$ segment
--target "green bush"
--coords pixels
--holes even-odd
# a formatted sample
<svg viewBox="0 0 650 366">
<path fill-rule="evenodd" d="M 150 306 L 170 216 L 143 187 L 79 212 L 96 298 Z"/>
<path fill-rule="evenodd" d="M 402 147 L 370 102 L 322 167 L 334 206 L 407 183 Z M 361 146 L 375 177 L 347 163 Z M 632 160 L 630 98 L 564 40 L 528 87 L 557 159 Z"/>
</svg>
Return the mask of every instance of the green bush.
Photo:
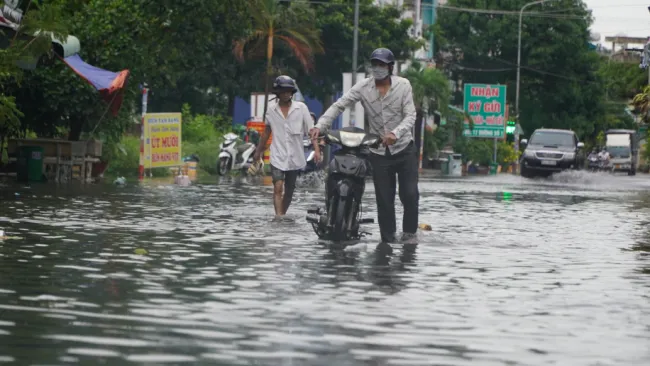
<svg viewBox="0 0 650 366">
<path fill-rule="evenodd" d="M 196 143 L 192 142 L 183 142 L 182 148 L 183 156 L 188 156 L 192 154 L 196 154 L 200 160 L 197 168 L 202 172 L 213 175 L 217 173 L 216 169 L 219 152 L 219 145 L 221 142 L 220 138 L 216 138 L 213 140 L 207 140 Z"/>
<path fill-rule="evenodd" d="M 455 151 L 463 155 L 463 161 L 466 162 L 471 161 L 479 165 L 486 166 L 493 162 L 494 148 L 494 141 L 490 139 L 468 138 L 460 141 L 453 147 Z M 497 142 L 497 163 L 500 165 L 508 165 L 516 162 L 518 155 L 514 150 L 514 148 L 512 144 L 501 141 Z"/>
<path fill-rule="evenodd" d="M 103 150 L 103 158 L 110 163 L 109 164 L 105 175 L 111 176 L 118 176 L 133 177 L 137 176 L 138 172 L 140 148 L 140 137 L 125 135 L 118 143 L 107 143 Z"/>
<path fill-rule="evenodd" d="M 513 144 L 508 143 L 500 141 L 497 147 L 497 161 L 499 165 L 506 166 L 515 163 L 519 157 L 519 153 L 515 152 Z"/>
<path fill-rule="evenodd" d="M 646 142 L 640 153 L 642 160 L 645 160 L 646 162 L 650 162 L 650 134 L 649 132 L 647 139 L 646 137 Z"/>
<path fill-rule="evenodd" d="M 188 104 L 183 104 L 183 129 L 182 156 L 188 156 L 194 154 L 198 156 L 200 160 L 197 168 L 201 171 L 210 174 L 217 174 L 216 168 L 219 152 L 219 146 L 222 141 L 222 136 L 226 133 L 232 130 L 231 119 L 221 116 L 197 115 L 192 115 Z"/>
</svg>

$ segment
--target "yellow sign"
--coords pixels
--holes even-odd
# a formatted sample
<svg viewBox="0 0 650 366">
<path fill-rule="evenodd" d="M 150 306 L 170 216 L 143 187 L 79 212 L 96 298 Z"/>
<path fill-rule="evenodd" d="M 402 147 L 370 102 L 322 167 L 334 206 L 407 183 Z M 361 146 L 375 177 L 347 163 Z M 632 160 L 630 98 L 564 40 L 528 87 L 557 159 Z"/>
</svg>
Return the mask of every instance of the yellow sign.
<svg viewBox="0 0 650 366">
<path fill-rule="evenodd" d="M 144 120 L 145 136 L 145 166 L 149 168 L 172 167 L 184 165 L 181 158 L 181 130 L 182 118 L 181 113 L 153 113 L 149 114 L 145 114 Z"/>
</svg>

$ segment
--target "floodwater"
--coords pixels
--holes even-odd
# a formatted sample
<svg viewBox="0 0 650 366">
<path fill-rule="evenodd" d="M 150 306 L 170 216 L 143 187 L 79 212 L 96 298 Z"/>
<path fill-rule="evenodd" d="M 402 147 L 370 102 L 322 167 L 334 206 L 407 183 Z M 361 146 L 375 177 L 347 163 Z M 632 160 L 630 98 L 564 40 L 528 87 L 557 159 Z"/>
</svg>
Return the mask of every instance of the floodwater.
<svg viewBox="0 0 650 366">
<path fill-rule="evenodd" d="M 549 180 L 533 181 L 507 175 L 452 179 L 428 178 L 421 179 L 421 222 L 431 224 L 434 230 L 420 232 L 420 247 L 412 254 L 396 246 L 391 256 L 374 252 L 379 234 L 375 223 L 367 228 L 373 235 L 344 251 L 319 242 L 303 217 L 308 206 L 322 201 L 322 187 L 301 187 L 289 212 L 293 222 L 272 223 L 271 187 L 255 182 L 227 181 L 183 187 L 159 183 L 114 185 L 26 187 L 18 185 L 0 187 L 0 226 L 10 238 L 0 241 L 0 362 L 23 365 L 431 365 L 650 365 L 650 176 L 626 177 L 581 172 L 563 174 Z M 367 190 L 366 214 L 375 217 L 372 183 Z"/>
</svg>

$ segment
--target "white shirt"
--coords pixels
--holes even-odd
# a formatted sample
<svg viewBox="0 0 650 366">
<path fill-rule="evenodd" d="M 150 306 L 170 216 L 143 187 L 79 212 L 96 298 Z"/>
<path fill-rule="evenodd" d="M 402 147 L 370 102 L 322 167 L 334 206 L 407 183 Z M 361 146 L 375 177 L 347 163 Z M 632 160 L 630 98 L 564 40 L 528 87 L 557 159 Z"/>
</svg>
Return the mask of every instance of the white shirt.
<svg viewBox="0 0 650 366">
<path fill-rule="evenodd" d="M 389 147 L 391 154 L 395 154 L 403 150 L 413 139 L 413 127 L 415 123 L 416 113 L 412 92 L 412 87 L 408 79 L 397 76 L 391 76 L 391 86 L 387 93 L 381 98 L 373 77 L 367 78 L 359 82 L 355 85 L 329 108 L 319 119 L 316 127 L 324 131 L 330 127 L 334 119 L 347 108 L 360 101 L 362 104 L 369 122 L 369 132 L 382 137 L 391 132 L 395 134 L 397 141 Z M 378 149 L 371 149 L 372 153 L 385 155 L 385 148 L 382 144 Z"/>
<path fill-rule="evenodd" d="M 313 121 L 308 108 L 304 103 L 297 101 L 292 101 L 286 118 L 285 118 L 277 101 L 269 102 L 268 109 L 266 115 L 265 124 L 271 127 L 272 133 L 272 140 L 270 148 L 270 163 L 275 167 L 283 171 L 299 170 L 306 166 L 306 162 L 303 145 L 303 138 L 313 126 Z"/>
</svg>

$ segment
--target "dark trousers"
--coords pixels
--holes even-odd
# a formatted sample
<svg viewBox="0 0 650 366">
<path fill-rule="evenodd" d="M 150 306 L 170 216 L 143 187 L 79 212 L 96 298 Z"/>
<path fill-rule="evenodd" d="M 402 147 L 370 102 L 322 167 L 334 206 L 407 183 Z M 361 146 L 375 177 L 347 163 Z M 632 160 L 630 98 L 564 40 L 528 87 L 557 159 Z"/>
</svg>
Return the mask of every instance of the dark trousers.
<svg viewBox="0 0 650 366">
<path fill-rule="evenodd" d="M 404 208 L 403 223 L 403 233 L 416 233 L 418 225 L 419 197 L 418 181 L 419 171 L 418 151 L 412 141 L 405 149 L 394 155 L 386 155 L 370 154 L 370 160 L 373 167 L 373 176 L 378 214 L 378 219 L 382 240 L 390 240 L 396 232 L 395 196 L 397 182 L 399 182 L 399 197 Z"/>
</svg>

